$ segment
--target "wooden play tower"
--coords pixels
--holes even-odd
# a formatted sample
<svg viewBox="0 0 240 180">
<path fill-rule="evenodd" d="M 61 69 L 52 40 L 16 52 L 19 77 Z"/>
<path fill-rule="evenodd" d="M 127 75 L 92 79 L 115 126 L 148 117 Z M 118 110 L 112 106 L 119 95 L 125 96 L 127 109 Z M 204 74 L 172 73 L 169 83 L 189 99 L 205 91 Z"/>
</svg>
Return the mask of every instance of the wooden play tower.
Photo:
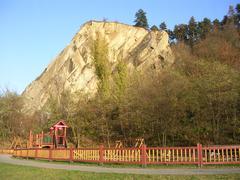
<svg viewBox="0 0 240 180">
<path fill-rule="evenodd" d="M 50 127 L 50 129 L 49 133 L 44 134 L 43 132 L 39 134 L 32 134 L 32 131 L 30 131 L 28 143 L 28 148 L 67 148 L 67 142 L 66 135 L 68 126 L 66 124 L 63 120 L 61 120 L 57 122 L 57 123 Z"/>
</svg>

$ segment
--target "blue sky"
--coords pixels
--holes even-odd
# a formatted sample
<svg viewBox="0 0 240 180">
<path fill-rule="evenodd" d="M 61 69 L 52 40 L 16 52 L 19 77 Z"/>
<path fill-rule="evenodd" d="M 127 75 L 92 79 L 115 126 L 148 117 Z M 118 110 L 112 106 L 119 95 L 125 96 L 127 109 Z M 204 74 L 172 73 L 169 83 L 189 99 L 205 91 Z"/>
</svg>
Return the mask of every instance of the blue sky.
<svg viewBox="0 0 240 180">
<path fill-rule="evenodd" d="M 7 87 L 20 93 L 24 90 L 25 87 L 39 75 L 54 57 L 67 45 L 83 23 L 89 20 L 103 20 L 104 18 L 110 21 L 117 21 L 129 24 L 133 24 L 134 16 L 137 10 L 141 8 L 147 12 L 147 16 L 150 26 L 154 24 L 158 25 L 165 20 L 169 28 L 173 28 L 175 24 L 183 23 L 187 23 L 192 15 L 199 21 L 206 17 L 212 20 L 216 18 L 222 21 L 222 17 L 227 14 L 229 5 L 236 5 L 240 0 L 148 0 L 84 0 L 21 0 L 0 0 L 0 88 L 5 88 Z"/>
</svg>

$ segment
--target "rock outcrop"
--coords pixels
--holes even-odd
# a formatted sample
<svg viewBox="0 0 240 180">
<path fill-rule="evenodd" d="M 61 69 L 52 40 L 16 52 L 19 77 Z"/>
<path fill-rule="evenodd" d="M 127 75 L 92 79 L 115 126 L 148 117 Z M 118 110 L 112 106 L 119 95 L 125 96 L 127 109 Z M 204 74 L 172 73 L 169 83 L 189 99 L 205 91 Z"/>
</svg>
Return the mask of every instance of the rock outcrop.
<svg viewBox="0 0 240 180">
<path fill-rule="evenodd" d="M 108 58 L 111 63 L 114 71 L 114 64 L 117 64 L 119 54 L 126 64 L 129 70 L 134 69 L 141 71 L 150 69 L 153 70 L 160 70 L 167 66 L 171 65 L 173 62 L 173 56 L 168 41 L 168 34 L 164 31 L 149 31 L 143 28 L 141 28 L 114 22 L 102 22 L 90 21 L 83 25 L 67 47 L 51 62 L 41 75 L 28 86 L 23 93 L 26 102 L 25 111 L 31 113 L 43 107 L 49 98 L 51 94 L 59 95 L 62 91 L 67 89 L 71 92 L 81 91 L 86 93 L 93 94 L 97 92 L 97 85 L 98 81 L 93 63 L 93 59 L 91 51 L 93 40 L 96 39 L 97 35 L 101 35 L 108 43 Z"/>
</svg>

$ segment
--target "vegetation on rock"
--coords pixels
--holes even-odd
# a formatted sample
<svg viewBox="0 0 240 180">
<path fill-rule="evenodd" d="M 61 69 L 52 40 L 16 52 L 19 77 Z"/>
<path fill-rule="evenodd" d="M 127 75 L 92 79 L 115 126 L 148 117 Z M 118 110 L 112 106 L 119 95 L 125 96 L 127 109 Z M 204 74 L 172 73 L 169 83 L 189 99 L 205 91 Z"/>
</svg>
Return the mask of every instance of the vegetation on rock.
<svg viewBox="0 0 240 180">
<path fill-rule="evenodd" d="M 97 36 L 96 40 L 93 41 L 92 53 L 94 66 L 95 68 L 96 74 L 99 80 L 98 86 L 98 90 L 102 93 L 106 95 L 108 95 L 109 86 L 109 81 L 111 72 L 111 68 L 110 63 L 108 59 L 108 45 L 105 39 L 99 34 L 97 34 Z"/>
</svg>

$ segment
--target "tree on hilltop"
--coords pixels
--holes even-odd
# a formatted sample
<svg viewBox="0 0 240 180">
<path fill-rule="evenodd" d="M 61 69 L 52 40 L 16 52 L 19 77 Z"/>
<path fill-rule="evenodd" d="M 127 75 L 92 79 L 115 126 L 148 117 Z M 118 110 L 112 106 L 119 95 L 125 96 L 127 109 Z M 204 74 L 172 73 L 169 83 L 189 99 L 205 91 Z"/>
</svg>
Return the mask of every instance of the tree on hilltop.
<svg viewBox="0 0 240 180">
<path fill-rule="evenodd" d="M 136 12 L 135 16 L 135 20 L 133 21 L 137 24 L 133 25 L 137 27 L 142 27 L 148 29 L 149 27 L 146 15 L 146 11 L 145 13 L 142 9 L 140 9 Z"/>
<path fill-rule="evenodd" d="M 166 31 L 167 30 L 167 26 L 165 22 L 163 22 L 159 25 L 159 29 L 162 30 Z"/>
<path fill-rule="evenodd" d="M 155 25 L 154 25 L 149 29 L 152 31 L 158 31 L 159 30 L 157 26 Z"/>
</svg>

